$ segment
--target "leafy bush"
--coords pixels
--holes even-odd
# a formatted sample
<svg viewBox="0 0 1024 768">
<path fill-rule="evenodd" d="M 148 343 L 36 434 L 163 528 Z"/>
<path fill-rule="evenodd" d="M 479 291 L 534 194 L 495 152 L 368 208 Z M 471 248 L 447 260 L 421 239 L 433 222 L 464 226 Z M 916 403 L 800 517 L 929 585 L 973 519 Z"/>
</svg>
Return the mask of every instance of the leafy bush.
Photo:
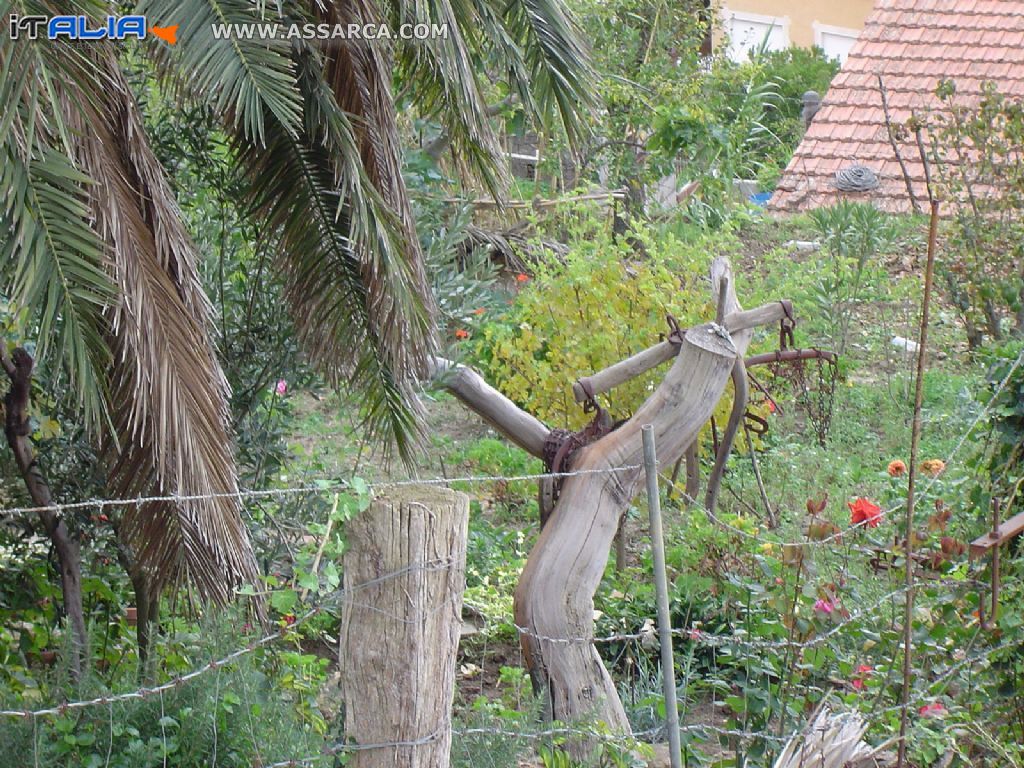
<svg viewBox="0 0 1024 768">
<path fill-rule="evenodd" d="M 288 682 L 288 675 L 305 675 L 317 690 L 322 682 L 322 673 L 313 673 L 286 650 L 267 650 L 244 656 L 193 681 L 141 699 L 131 699 L 88 707 L 33 721 L 0 720 L 0 764 L 8 766 L 32 765 L 126 768 L 147 768 L 166 765 L 188 768 L 211 765 L 241 768 L 318 754 L 323 745 L 324 726 L 302 714 L 302 695 L 295 680 Z M 201 633 L 184 637 L 178 651 L 195 666 L 237 649 L 240 630 L 224 617 L 218 622 L 206 622 Z M 76 690 L 54 691 L 54 696 L 67 695 L 72 699 L 98 697 L 112 693 L 95 679 L 86 679 Z M 8 689 L 0 691 L 0 701 L 22 708 L 26 704 Z M 65 676 L 58 670 L 54 675 L 55 682 Z M 129 678 L 123 686 L 135 687 Z"/>
<path fill-rule="evenodd" d="M 732 184 L 735 178 L 759 179 L 764 187 L 771 187 L 787 164 L 803 134 L 801 97 L 806 90 L 815 90 L 823 95 L 838 69 L 837 63 L 824 58 L 820 51 L 792 48 L 784 51 L 760 53 L 750 62 L 738 64 L 723 58 L 715 59 L 709 71 L 695 75 L 695 91 L 690 98 L 660 103 L 655 109 L 652 135 L 648 145 L 656 154 L 671 157 L 681 163 L 681 176 L 701 179 L 700 205 L 710 209 L 710 221 L 716 225 L 723 222 L 728 201 L 733 197 Z"/>
<path fill-rule="evenodd" d="M 629 237 L 642 245 L 646 258 L 637 260 L 634 245 L 592 221 L 574 225 L 569 252 L 563 260 L 539 265 L 532 280 L 523 284 L 504 323 L 487 323 L 475 348 L 486 370 L 499 389 L 530 412 L 551 425 L 578 429 L 591 418 L 573 401 L 571 386 L 577 378 L 594 373 L 657 342 L 667 330 L 666 314 L 674 314 L 682 327 L 714 317 L 707 288 L 700 278 L 708 267 L 700 248 L 687 248 L 670 235 L 656 240 L 651 229 L 635 230 Z M 663 373 L 655 369 L 601 396 L 614 418 L 626 418 L 642 403 Z"/>
</svg>

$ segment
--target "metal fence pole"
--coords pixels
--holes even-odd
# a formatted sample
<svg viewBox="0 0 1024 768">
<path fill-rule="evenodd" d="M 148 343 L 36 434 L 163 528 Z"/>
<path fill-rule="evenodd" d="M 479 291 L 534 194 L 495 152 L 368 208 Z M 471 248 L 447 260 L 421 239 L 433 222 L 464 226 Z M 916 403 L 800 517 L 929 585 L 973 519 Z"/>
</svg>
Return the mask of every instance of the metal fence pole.
<svg viewBox="0 0 1024 768">
<path fill-rule="evenodd" d="M 659 493 L 655 444 L 652 425 L 642 425 L 643 454 L 654 567 L 654 574 L 657 598 L 658 629 L 660 644 L 662 673 L 671 768 L 682 768 L 680 733 L 676 695 L 671 624 Z"/>
</svg>

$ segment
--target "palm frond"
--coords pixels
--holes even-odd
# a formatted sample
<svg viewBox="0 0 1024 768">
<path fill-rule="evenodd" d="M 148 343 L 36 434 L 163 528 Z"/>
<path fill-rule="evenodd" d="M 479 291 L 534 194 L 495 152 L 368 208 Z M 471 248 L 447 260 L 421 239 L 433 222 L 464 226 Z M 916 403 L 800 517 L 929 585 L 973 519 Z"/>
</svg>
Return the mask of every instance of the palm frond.
<svg viewBox="0 0 1024 768">
<path fill-rule="evenodd" d="M 394 446 L 403 460 L 411 463 L 418 434 L 419 404 L 413 384 L 433 346 L 429 294 L 399 178 L 380 177 L 390 183 L 379 188 L 372 183 L 371 174 L 384 174 L 397 160 L 379 153 L 393 151 L 387 143 L 373 142 L 366 125 L 360 125 L 340 108 L 322 74 L 323 62 L 307 47 L 298 53 L 299 86 L 306 100 L 306 131 L 298 138 L 267 120 L 267 142 L 265 148 L 236 135 L 235 144 L 252 207 L 263 217 L 277 237 L 288 299 L 305 350 L 333 382 L 360 396 L 366 429 L 387 448 Z"/>
<path fill-rule="evenodd" d="M 501 8 L 506 27 L 513 39 L 519 42 L 530 79 L 533 101 L 537 106 L 539 118 L 550 127 L 556 112 L 572 146 L 579 146 L 588 133 L 589 116 L 594 104 L 593 88 L 596 78 L 583 37 L 564 0 L 477 0 L 481 3 L 495 3 Z"/>
<path fill-rule="evenodd" d="M 424 40 L 406 41 L 396 49 L 398 70 L 422 114 L 438 119 L 450 139 L 454 158 L 468 171 L 474 172 L 494 194 L 503 193 L 508 181 L 507 166 L 497 137 L 491 125 L 479 80 L 479 54 L 483 45 L 472 0 L 397 0 L 389 9 L 392 26 L 427 24 L 445 28 L 448 35 L 431 36 Z M 344 5 L 348 11 L 365 15 L 374 13 L 373 4 L 365 2 Z"/>
<path fill-rule="evenodd" d="M 47 41 L 15 40 L 0 36 L 0 100 L 6 107 L 0 123 L 0 290 L 28 313 L 27 320 L 37 340 L 36 358 L 43 366 L 53 359 L 56 372 L 64 371 L 84 411 L 86 425 L 96 431 L 106 419 L 105 374 L 110 358 L 103 336 L 103 312 L 113 296 L 113 286 L 107 276 L 102 245 L 90 225 L 85 187 L 92 181 L 76 167 L 68 155 L 71 139 L 61 116 L 59 87 L 90 77 L 90 69 L 69 72 L 69 62 L 77 63 L 77 54 L 64 50 L 68 46 Z"/>
<path fill-rule="evenodd" d="M 141 0 L 136 9 L 152 23 L 173 23 L 179 25 L 176 44 L 171 48 L 155 41 L 150 48 L 164 75 L 170 78 L 182 94 L 187 93 L 192 99 L 209 103 L 217 114 L 229 115 L 234 126 L 255 142 L 263 144 L 266 119 L 268 115 L 292 132 L 298 132 L 301 122 L 301 100 L 295 88 L 294 66 L 290 57 L 291 43 L 284 39 L 247 39 L 235 33 L 217 38 L 214 27 L 229 29 L 238 24 L 274 23 L 282 21 L 272 5 L 258 8 L 247 0 Z"/>
<path fill-rule="evenodd" d="M 157 159 L 151 154 L 131 93 L 110 47 L 94 49 L 108 85 L 91 106 L 70 115 L 80 121 L 80 163 L 97 182 L 89 199 L 99 232 L 107 244 L 112 274 L 120 295 L 110 314 L 108 341 L 115 354 L 110 374 L 115 436 L 105 445 L 112 489 L 118 494 L 145 495 L 153 492 L 183 496 L 176 504 L 145 505 L 127 510 L 124 529 L 141 565 L 159 582 L 186 578 L 203 597 L 222 602 L 230 598 L 235 585 L 256 579 L 258 569 L 240 514 L 235 467 L 228 430 L 228 388 L 209 338 L 210 306 L 200 287 L 193 250 Z"/>
</svg>

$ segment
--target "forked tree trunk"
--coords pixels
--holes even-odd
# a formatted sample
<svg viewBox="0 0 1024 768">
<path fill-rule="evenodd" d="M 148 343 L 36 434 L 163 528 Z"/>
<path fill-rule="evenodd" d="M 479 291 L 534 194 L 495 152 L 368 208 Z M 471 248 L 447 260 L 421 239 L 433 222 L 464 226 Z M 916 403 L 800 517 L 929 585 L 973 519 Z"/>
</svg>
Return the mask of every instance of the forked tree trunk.
<svg viewBox="0 0 1024 768">
<path fill-rule="evenodd" d="M 642 425 L 652 424 L 661 467 L 672 466 L 694 442 L 722 395 L 735 367 L 746 351 L 754 326 L 779 320 L 790 312 L 788 305 L 778 302 L 745 312 L 738 305 L 727 260 L 717 258 L 711 269 L 711 289 L 724 325 L 709 323 L 686 330 L 678 348 L 665 342 L 594 375 L 576 389 L 600 393 L 674 356 L 676 360 L 660 385 L 626 424 L 575 454 L 570 470 L 599 472 L 566 477 L 557 502 L 528 559 L 515 594 L 515 619 L 520 628 L 524 655 L 536 687 L 546 698 L 550 717 L 564 722 L 601 721 L 614 733 L 628 733 L 630 728 L 613 682 L 593 645 L 593 597 L 602 577 L 618 522 L 641 486 Z M 536 444 L 545 440 L 535 420 L 482 382 L 478 375 L 462 367 L 444 382 L 454 395 L 534 456 L 542 455 Z M 591 745 L 585 738 L 571 745 L 576 757 L 586 759 Z M 436 371 L 451 369 L 447 361 L 434 361 Z"/>
<path fill-rule="evenodd" d="M 345 714 L 345 735 L 355 750 L 349 765 L 358 768 L 444 768 L 448 765 L 451 740 L 451 714 L 464 585 L 469 502 L 467 495 L 429 485 L 398 488 L 374 500 L 369 509 L 346 525 L 350 547 L 344 557 L 345 600 L 340 633 L 340 666 Z"/>
</svg>

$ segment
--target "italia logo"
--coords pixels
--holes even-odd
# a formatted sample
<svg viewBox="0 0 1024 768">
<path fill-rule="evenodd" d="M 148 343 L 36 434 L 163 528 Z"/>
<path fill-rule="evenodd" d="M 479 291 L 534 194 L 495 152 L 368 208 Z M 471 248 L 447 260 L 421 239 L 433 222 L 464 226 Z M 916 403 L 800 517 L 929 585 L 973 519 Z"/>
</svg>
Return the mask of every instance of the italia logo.
<svg viewBox="0 0 1024 768">
<path fill-rule="evenodd" d="M 98 22 L 93 22 L 85 16 L 45 16 L 39 15 L 23 16 L 11 15 L 9 23 L 10 38 L 14 40 L 24 37 L 34 40 L 43 37 L 50 40 L 56 40 L 63 37 L 72 40 L 98 40 L 103 39 L 122 40 L 132 38 L 142 40 L 150 33 L 171 45 L 175 44 L 178 25 L 162 26 L 148 26 L 146 17 L 138 15 L 118 16 L 109 16 Z"/>
</svg>

